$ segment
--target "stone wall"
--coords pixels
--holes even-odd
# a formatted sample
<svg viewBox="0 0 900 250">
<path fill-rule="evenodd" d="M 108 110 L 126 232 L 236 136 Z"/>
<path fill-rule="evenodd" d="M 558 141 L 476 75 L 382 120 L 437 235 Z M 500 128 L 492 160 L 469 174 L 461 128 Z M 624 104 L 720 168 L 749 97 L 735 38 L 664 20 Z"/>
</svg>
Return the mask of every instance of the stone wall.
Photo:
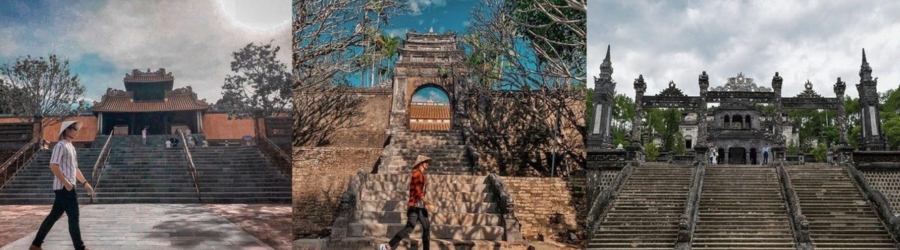
<svg viewBox="0 0 900 250">
<path fill-rule="evenodd" d="M 330 234 L 330 230 L 341 194 L 345 191 L 350 180 L 358 171 L 371 171 L 382 152 L 382 148 L 354 148 L 320 147 L 318 148 L 295 148 L 293 170 L 293 228 L 294 238 L 316 238 L 320 236 Z"/>
<path fill-rule="evenodd" d="M 324 147 L 342 147 L 365 148 L 382 148 L 387 136 L 387 129 L 389 126 L 389 118 L 391 107 L 391 94 L 388 89 L 384 90 L 372 90 L 362 89 L 354 93 L 366 101 L 361 108 L 362 116 L 358 118 L 354 124 L 347 128 L 340 129 L 334 132 L 330 139 L 330 143 Z"/>
<path fill-rule="evenodd" d="M 900 170 L 894 169 L 884 169 L 882 170 L 864 170 L 860 171 L 867 180 L 868 183 L 875 189 L 881 192 L 890 203 L 892 209 L 895 214 L 900 212 Z"/>
<path fill-rule="evenodd" d="M 507 186 L 515 202 L 515 213 L 521 225 L 521 232 L 526 239 L 533 240 L 542 238 L 546 241 L 568 242 L 568 234 L 581 232 L 578 220 L 578 212 L 576 208 L 579 199 L 574 197 L 566 180 L 562 178 L 516 177 L 501 177 Z"/>
</svg>

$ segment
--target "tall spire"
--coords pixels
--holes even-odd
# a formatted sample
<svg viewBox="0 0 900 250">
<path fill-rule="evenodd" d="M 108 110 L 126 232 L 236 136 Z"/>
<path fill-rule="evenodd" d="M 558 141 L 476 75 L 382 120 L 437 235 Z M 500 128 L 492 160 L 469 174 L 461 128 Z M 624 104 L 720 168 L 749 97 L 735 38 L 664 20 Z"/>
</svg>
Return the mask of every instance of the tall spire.
<svg viewBox="0 0 900 250">
<path fill-rule="evenodd" d="M 611 45 L 608 45 L 607 51 L 606 54 L 604 61 L 605 62 L 610 62 L 610 51 Z"/>
<path fill-rule="evenodd" d="M 863 47 L 862 52 L 862 63 L 861 68 L 859 74 L 861 78 L 861 81 L 867 81 L 872 80 L 872 75 L 871 77 L 872 69 L 867 61 L 866 54 L 865 55 L 865 50 Z"/>
<path fill-rule="evenodd" d="M 613 71 L 612 65 L 610 57 L 610 50 L 611 46 L 609 44 L 608 46 L 606 54 L 606 55 L 600 67 L 601 72 L 600 77 L 602 78 L 606 77 L 607 79 L 610 78 Z"/>
</svg>

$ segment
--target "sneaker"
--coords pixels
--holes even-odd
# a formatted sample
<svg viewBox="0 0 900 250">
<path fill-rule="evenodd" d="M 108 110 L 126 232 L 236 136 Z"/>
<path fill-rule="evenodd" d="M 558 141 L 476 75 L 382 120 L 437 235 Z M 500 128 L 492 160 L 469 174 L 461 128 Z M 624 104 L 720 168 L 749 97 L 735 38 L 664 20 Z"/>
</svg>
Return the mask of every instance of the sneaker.
<svg viewBox="0 0 900 250">
<path fill-rule="evenodd" d="M 379 250 L 388 250 L 388 249 L 385 244 L 381 244 L 379 248 Z"/>
<path fill-rule="evenodd" d="M 31 250 L 42 250 L 42 248 L 37 246 L 31 245 L 30 245 L 28 249 Z"/>
</svg>

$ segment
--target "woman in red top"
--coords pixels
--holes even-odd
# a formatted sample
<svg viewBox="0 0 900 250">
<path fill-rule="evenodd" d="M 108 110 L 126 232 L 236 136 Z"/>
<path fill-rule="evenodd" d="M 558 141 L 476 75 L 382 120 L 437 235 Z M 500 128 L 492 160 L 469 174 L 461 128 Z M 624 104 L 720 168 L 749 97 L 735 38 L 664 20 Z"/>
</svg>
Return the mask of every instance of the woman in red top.
<svg viewBox="0 0 900 250">
<path fill-rule="evenodd" d="M 417 223 L 422 225 L 422 239 L 423 249 L 429 250 L 429 221 L 428 208 L 432 205 L 425 200 L 427 179 L 424 173 L 432 159 L 423 155 L 419 155 L 416 160 L 414 166 L 414 170 L 411 175 L 409 198 L 407 205 L 407 216 L 408 220 L 406 226 L 393 237 L 388 244 L 389 248 L 384 244 L 379 245 L 381 250 L 395 249 L 402 240 L 408 238 L 415 227 Z"/>
</svg>

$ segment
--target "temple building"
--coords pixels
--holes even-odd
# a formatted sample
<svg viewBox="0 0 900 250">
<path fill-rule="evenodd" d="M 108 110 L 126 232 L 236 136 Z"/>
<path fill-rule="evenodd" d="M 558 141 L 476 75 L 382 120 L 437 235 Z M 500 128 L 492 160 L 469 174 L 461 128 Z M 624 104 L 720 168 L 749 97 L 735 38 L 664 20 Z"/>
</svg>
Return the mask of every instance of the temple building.
<svg viewBox="0 0 900 250">
<path fill-rule="evenodd" d="M 196 95 L 189 86 L 177 89 L 173 89 L 174 78 L 171 73 L 163 69 L 152 72 L 148 69 L 145 73 L 136 69 L 130 74 L 126 74 L 124 80 L 125 90 L 114 89 L 110 88 L 103 96 L 101 101 L 94 104 L 93 111 L 98 119 L 98 131 L 102 134 L 127 134 L 134 135 L 139 134 L 146 127 L 149 134 L 171 134 L 177 129 L 189 129 L 196 133 L 202 133 L 203 125 L 203 115 L 207 110 L 209 105 L 203 100 L 198 100 Z"/>
<path fill-rule="evenodd" d="M 459 40 L 454 32 L 436 33 L 431 30 L 427 33 L 407 32 L 407 39 L 402 41 L 402 47 L 398 49 L 398 59 L 395 65 L 394 76 L 392 108 L 390 122 L 392 127 L 403 128 L 411 130 L 418 130 L 447 131 L 453 128 L 453 116 L 455 108 L 459 82 L 465 80 L 466 70 L 462 65 L 463 59 L 463 52 L 459 45 Z M 449 98 L 448 103 L 430 103 L 412 101 L 415 95 L 427 88 L 436 88 Z"/>
</svg>

